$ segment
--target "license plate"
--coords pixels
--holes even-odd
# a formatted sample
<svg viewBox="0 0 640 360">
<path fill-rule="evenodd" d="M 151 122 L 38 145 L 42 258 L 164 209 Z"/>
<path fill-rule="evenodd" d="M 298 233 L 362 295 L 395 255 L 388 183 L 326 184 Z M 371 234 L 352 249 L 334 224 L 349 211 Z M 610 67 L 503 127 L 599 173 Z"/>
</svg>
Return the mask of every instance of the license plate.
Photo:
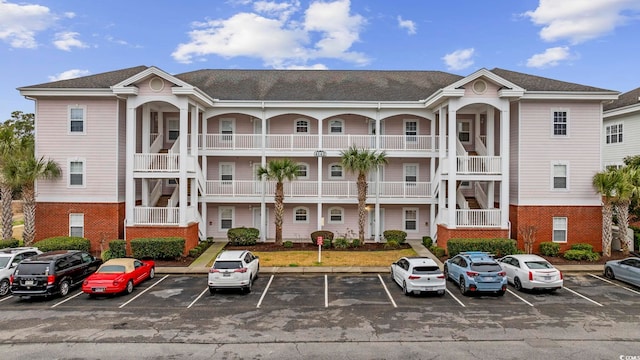
<svg viewBox="0 0 640 360">
<path fill-rule="evenodd" d="M 226 273 L 223 273 L 223 277 L 230 277 L 231 275 L 232 274 L 228 272 L 224 272 Z"/>
<path fill-rule="evenodd" d="M 25 286 L 31 286 L 35 285 L 35 281 L 31 280 L 26 280 L 25 282 Z"/>
<path fill-rule="evenodd" d="M 100 292 L 104 292 L 105 290 L 105 288 L 93 288 L 92 290 L 95 292 L 100 293 Z"/>
<path fill-rule="evenodd" d="M 482 277 L 482 280 L 485 281 L 493 281 L 494 279 L 495 278 L 488 276 Z"/>
<path fill-rule="evenodd" d="M 552 277 L 550 276 L 544 276 L 543 279 L 548 281 L 552 279 Z"/>
</svg>

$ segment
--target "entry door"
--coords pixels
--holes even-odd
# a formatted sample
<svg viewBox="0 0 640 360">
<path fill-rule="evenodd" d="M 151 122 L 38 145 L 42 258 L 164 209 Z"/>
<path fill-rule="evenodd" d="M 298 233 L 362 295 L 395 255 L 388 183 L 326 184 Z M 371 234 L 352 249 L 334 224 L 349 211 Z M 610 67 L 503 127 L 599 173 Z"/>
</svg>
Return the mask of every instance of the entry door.
<svg viewBox="0 0 640 360">
<path fill-rule="evenodd" d="M 257 229 L 260 229 L 262 220 L 261 214 L 260 207 L 254 207 L 253 210 L 253 227 Z M 265 224 L 265 235 L 266 233 L 265 239 L 268 237 L 269 231 L 268 232 L 269 226 L 269 222 L 268 220 Z M 267 221 L 268 219 L 268 209 L 265 209 L 266 215 Z"/>
<path fill-rule="evenodd" d="M 368 212 L 369 216 L 369 238 L 372 240 L 375 234 L 375 208 Z M 383 234 L 382 234 L 384 227 L 385 208 L 380 208 L 380 217 L 379 232 L 380 240 L 382 240 Z"/>
<path fill-rule="evenodd" d="M 253 134 L 254 132 L 253 144 L 255 149 L 259 149 L 262 148 L 262 120 L 254 117 L 253 122 Z"/>
</svg>

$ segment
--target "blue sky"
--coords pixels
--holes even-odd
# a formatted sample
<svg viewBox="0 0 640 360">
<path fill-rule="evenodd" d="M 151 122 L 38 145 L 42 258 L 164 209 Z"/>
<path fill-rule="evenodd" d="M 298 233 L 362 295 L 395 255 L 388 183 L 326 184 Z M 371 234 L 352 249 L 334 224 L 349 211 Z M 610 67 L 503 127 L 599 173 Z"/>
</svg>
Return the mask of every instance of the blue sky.
<svg viewBox="0 0 640 360">
<path fill-rule="evenodd" d="M 34 103 L 20 96 L 17 87 L 88 75 L 140 65 L 154 65 L 172 74 L 202 69 L 328 69 L 413 70 L 439 70 L 466 76 L 480 68 L 501 68 L 625 92 L 640 86 L 640 38 L 640 0 L 456 0 L 438 1 L 416 0 L 287 0 L 265 1 L 235 0 L 119 0 L 99 1 L 77 0 L 0 0 L 0 120 L 9 119 L 12 111 L 34 112 Z"/>
</svg>

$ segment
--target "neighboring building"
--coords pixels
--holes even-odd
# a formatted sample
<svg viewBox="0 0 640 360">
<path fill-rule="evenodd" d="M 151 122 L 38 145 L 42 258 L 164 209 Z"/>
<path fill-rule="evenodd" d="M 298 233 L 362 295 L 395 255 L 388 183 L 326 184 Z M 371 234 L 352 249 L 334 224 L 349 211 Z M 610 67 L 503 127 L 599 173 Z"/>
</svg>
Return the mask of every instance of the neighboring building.
<svg viewBox="0 0 640 360">
<path fill-rule="evenodd" d="M 640 155 L 640 113 L 640 88 L 621 94 L 619 99 L 604 104 L 603 138 L 603 151 L 602 156 L 603 160 L 602 164 L 603 168 L 616 167 L 620 167 L 624 165 L 623 159 L 628 156 Z"/>
<path fill-rule="evenodd" d="M 223 238 L 230 227 L 246 226 L 259 228 L 263 240 L 274 239 L 273 183 L 255 178 L 256 168 L 275 158 L 289 157 L 300 163 L 299 179 L 285 183 L 284 239 L 308 241 L 311 232 L 322 228 L 340 235 L 358 229 L 356 178 L 340 166 L 340 152 L 350 146 L 385 151 L 390 162 L 369 178 L 367 241 L 381 241 L 384 229 L 404 229 L 411 240 L 430 236 L 444 247 L 449 239 L 463 237 L 518 238 L 522 249 L 519 227 L 536 226 L 536 242 L 556 241 L 565 249 L 572 243 L 587 242 L 601 249 L 601 201 L 591 185 L 592 176 L 601 169 L 600 146 L 603 102 L 617 99 L 617 92 L 498 69 L 481 69 L 466 77 L 434 71 L 203 70 L 171 75 L 155 67 L 140 66 L 101 74 L 19 88 L 22 95 L 35 100 L 37 155 L 49 157 L 61 164 L 63 177 L 57 180 L 42 180 L 37 183 L 37 239 L 68 234 L 89 237 L 95 250 L 104 247 L 111 239 L 156 236 L 184 236 L 190 248 L 206 237 Z"/>
</svg>

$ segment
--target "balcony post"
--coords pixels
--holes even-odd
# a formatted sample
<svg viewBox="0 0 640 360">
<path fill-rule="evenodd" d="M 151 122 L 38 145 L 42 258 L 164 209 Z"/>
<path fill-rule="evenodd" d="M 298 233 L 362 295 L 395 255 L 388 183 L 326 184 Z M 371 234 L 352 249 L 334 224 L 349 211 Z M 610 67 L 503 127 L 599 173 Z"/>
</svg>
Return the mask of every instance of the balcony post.
<svg viewBox="0 0 640 360">
<path fill-rule="evenodd" d="M 136 194 L 134 175 L 134 166 L 136 146 L 136 108 L 128 104 L 127 103 L 126 126 L 126 159 L 125 204 L 125 224 L 128 226 L 134 225 L 135 221 L 134 208 L 135 210 L 135 192 Z"/>
<path fill-rule="evenodd" d="M 501 173 L 500 203 L 501 217 L 501 226 L 506 226 L 509 222 L 509 166 L 510 158 L 509 160 L 510 148 L 509 144 L 510 128 L 509 100 L 504 99 L 500 116 L 500 128 L 501 132 L 500 137 Z"/>
<path fill-rule="evenodd" d="M 187 207 L 188 203 L 187 184 L 187 163 L 186 159 L 188 154 L 187 150 L 188 136 L 188 103 L 185 98 L 184 103 L 180 108 L 180 119 L 179 132 L 181 139 L 179 145 L 179 151 L 177 155 L 179 160 L 179 205 L 178 203 L 179 211 L 179 226 L 186 226 L 187 220 Z"/>
<path fill-rule="evenodd" d="M 447 224 L 449 228 L 456 228 L 456 198 L 457 166 L 457 153 L 456 149 L 457 145 L 457 115 L 456 110 L 453 109 L 451 105 L 451 99 L 448 109 L 448 129 L 447 148 L 448 156 L 449 176 L 447 184 L 448 197 L 447 199 L 448 215 Z"/>
</svg>

